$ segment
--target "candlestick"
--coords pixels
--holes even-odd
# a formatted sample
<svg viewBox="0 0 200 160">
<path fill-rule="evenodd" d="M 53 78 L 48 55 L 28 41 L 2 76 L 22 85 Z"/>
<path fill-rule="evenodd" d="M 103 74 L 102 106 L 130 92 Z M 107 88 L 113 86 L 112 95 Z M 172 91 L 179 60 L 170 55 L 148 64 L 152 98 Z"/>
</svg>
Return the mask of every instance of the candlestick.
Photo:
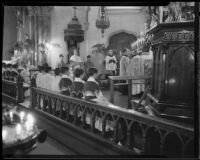
<svg viewBox="0 0 200 160">
<path fill-rule="evenodd" d="M 7 131 L 5 129 L 3 131 L 2 129 L 2 134 L 3 142 L 5 140 L 7 135 Z"/>
<path fill-rule="evenodd" d="M 22 128 L 21 124 L 18 123 L 16 126 L 17 137 L 18 136 L 19 136 L 21 132 Z"/>
</svg>

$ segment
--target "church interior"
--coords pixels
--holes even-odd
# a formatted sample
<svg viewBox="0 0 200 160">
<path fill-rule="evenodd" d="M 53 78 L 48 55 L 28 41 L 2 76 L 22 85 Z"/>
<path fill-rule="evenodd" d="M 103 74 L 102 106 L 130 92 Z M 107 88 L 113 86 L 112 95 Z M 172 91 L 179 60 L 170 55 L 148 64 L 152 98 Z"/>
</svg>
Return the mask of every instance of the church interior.
<svg viewBox="0 0 200 160">
<path fill-rule="evenodd" d="M 164 158 L 178 157 L 183 158 L 194 158 L 198 156 L 199 139 L 195 135 L 199 136 L 196 127 L 199 115 L 197 89 L 200 85 L 196 79 L 198 55 L 200 43 L 195 28 L 199 28 L 199 16 L 199 4 L 195 2 L 170 2 L 164 5 L 154 6 L 125 6 L 97 6 L 61 6 L 55 5 L 49 6 L 13 5 L 3 5 L 3 12 L 2 81 L 2 148 L 4 157 L 32 157 L 57 156 L 65 157 L 73 155 L 90 156 L 104 155 L 109 156 L 141 156 Z"/>
</svg>

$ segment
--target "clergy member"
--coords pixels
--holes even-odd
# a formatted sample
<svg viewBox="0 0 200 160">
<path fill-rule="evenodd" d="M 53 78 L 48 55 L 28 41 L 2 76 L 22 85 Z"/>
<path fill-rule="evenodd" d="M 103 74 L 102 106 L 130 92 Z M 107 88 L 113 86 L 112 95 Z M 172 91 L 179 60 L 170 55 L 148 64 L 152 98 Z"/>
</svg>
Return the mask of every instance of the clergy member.
<svg viewBox="0 0 200 160">
<path fill-rule="evenodd" d="M 106 70 L 108 71 L 112 71 L 114 76 L 115 75 L 116 75 L 117 64 L 117 60 L 115 56 L 113 54 L 113 50 L 109 50 L 108 53 L 108 54 L 105 59 L 106 65 Z"/>
<path fill-rule="evenodd" d="M 128 50 L 126 48 L 121 51 L 122 56 L 120 60 L 120 76 L 129 76 L 130 75 L 129 71 L 130 72 L 129 70 L 130 66 L 129 68 L 130 63 L 129 54 Z"/>
</svg>

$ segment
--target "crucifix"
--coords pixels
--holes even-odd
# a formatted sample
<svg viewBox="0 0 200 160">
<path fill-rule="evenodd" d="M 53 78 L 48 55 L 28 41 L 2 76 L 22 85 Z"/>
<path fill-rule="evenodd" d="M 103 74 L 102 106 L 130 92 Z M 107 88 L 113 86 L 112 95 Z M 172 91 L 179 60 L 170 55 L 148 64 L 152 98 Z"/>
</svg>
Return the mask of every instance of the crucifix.
<svg viewBox="0 0 200 160">
<path fill-rule="evenodd" d="M 76 6 L 72 7 L 74 8 L 74 17 L 76 17 L 76 11 L 77 7 Z"/>
</svg>

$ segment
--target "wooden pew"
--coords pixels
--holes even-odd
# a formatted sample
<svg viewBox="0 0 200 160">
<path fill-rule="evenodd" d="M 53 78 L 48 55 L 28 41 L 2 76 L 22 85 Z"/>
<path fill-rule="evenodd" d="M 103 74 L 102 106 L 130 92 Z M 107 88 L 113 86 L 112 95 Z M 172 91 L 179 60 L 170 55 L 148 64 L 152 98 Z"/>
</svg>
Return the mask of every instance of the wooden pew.
<svg viewBox="0 0 200 160">
<path fill-rule="evenodd" d="M 110 84 L 110 102 L 113 103 L 114 103 L 114 86 L 115 86 L 114 82 L 117 81 L 127 80 L 128 82 L 128 84 L 116 84 L 119 85 L 128 85 L 128 106 L 129 110 L 131 108 L 131 104 L 132 90 L 132 80 L 145 80 L 145 82 L 146 83 L 147 81 L 146 80 L 148 80 L 152 77 L 146 76 L 109 76 Z"/>
</svg>

